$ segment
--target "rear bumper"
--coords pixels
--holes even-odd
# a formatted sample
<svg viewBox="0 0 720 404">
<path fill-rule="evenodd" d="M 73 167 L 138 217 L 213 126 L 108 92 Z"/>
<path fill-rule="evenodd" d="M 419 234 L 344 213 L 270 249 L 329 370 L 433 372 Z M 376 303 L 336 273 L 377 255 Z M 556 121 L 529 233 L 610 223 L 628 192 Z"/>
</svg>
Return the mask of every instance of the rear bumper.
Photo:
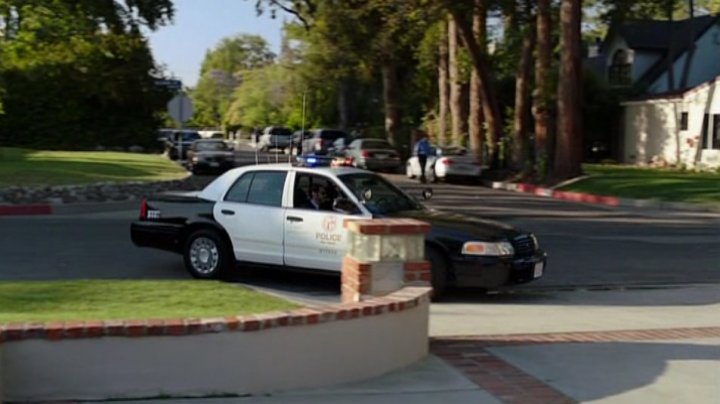
<svg viewBox="0 0 720 404">
<path fill-rule="evenodd" d="M 164 223 L 141 221 L 136 221 L 131 224 L 131 239 L 134 244 L 139 247 L 148 247 L 180 253 L 182 250 L 182 232 L 183 226 Z"/>
<path fill-rule="evenodd" d="M 374 159 L 370 158 L 364 160 L 362 164 L 370 170 L 389 169 L 396 169 L 400 167 L 403 163 L 398 159 Z"/>
<path fill-rule="evenodd" d="M 453 285 L 460 287 L 477 287 L 489 289 L 494 289 L 506 286 L 530 282 L 540 278 L 544 275 L 547 265 L 547 255 L 543 251 L 539 251 L 531 257 L 510 259 L 493 257 L 476 257 L 468 256 L 456 257 L 452 260 L 454 279 Z M 535 270 L 539 263 L 542 267 L 542 273 L 536 275 Z"/>
</svg>

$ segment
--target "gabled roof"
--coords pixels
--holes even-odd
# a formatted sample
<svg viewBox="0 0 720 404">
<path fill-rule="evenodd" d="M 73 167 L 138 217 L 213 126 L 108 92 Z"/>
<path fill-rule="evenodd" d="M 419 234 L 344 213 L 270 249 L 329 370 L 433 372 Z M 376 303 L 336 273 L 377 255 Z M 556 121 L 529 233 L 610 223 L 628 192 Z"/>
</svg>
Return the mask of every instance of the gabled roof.
<svg viewBox="0 0 720 404">
<path fill-rule="evenodd" d="M 631 49 L 652 50 L 664 52 L 668 50 L 672 39 L 675 39 L 676 52 L 683 53 L 689 45 L 686 39 L 690 32 L 694 29 L 696 41 L 718 18 L 718 16 L 706 15 L 690 19 L 674 21 L 640 20 L 631 20 L 618 27 L 614 30 L 615 34 L 623 38 Z"/>
<path fill-rule="evenodd" d="M 665 21 L 643 20 L 629 21 L 622 25 L 613 28 L 606 38 L 603 48 L 616 36 L 622 37 L 630 49 L 654 52 L 660 55 L 659 60 L 640 77 L 638 82 L 650 85 L 666 72 L 671 60 L 673 63 L 689 50 L 691 43 L 688 39 L 692 33 L 694 43 L 716 24 L 720 24 L 720 15 L 705 15 L 689 19 L 674 21 Z"/>
</svg>

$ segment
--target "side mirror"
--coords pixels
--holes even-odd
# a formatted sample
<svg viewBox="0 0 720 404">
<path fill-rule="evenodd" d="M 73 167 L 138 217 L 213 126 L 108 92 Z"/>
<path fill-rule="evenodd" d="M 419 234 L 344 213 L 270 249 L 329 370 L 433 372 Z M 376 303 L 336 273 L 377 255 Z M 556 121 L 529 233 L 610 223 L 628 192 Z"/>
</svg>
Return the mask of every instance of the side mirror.
<svg viewBox="0 0 720 404">
<path fill-rule="evenodd" d="M 433 194 L 433 190 L 430 188 L 424 188 L 422 192 L 422 196 L 424 200 L 428 200 L 432 198 Z"/>
<path fill-rule="evenodd" d="M 357 208 L 355 204 L 347 198 L 336 198 L 333 203 L 333 210 L 337 212 L 348 214 L 352 214 L 357 212 Z"/>
</svg>

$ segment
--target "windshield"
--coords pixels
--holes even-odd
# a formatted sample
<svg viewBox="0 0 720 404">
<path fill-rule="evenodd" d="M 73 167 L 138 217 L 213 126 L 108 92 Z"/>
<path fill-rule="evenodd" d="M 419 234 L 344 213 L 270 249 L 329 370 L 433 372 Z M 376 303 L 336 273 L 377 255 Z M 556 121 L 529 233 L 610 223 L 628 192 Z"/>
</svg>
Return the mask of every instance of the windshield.
<svg viewBox="0 0 720 404">
<path fill-rule="evenodd" d="M 374 215 L 386 215 L 401 211 L 414 210 L 420 210 L 425 209 L 421 204 L 410 197 L 398 188 L 387 181 L 383 177 L 370 173 L 361 173 L 357 174 L 348 174 L 337 176 L 363 204 Z M 372 195 L 368 200 L 362 197 L 369 189 Z"/>
<path fill-rule="evenodd" d="M 320 138 L 324 140 L 329 140 L 333 141 L 338 139 L 339 138 L 343 138 L 347 137 L 347 133 L 340 131 L 331 131 L 325 130 L 320 133 Z"/>
<path fill-rule="evenodd" d="M 284 128 L 274 128 L 270 130 L 270 134 L 274 136 L 288 136 L 286 137 L 292 136 L 292 132 L 288 129 Z"/>
<path fill-rule="evenodd" d="M 196 145 L 196 149 L 199 151 L 220 151 L 227 150 L 227 145 L 223 142 L 198 142 Z"/>
<path fill-rule="evenodd" d="M 197 140 L 201 138 L 200 134 L 196 132 L 182 132 L 180 136 L 182 137 L 182 141 L 184 141 L 184 142 Z"/>
</svg>

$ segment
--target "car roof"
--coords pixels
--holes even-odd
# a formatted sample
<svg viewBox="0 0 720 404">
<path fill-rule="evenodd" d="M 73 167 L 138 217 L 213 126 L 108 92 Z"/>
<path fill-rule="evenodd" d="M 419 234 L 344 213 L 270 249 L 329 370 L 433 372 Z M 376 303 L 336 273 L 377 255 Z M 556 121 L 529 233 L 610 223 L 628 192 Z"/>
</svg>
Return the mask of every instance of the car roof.
<svg viewBox="0 0 720 404">
<path fill-rule="evenodd" d="M 246 173 L 256 171 L 281 171 L 309 173 L 319 173 L 334 177 L 349 174 L 353 174 L 372 173 L 372 172 L 352 167 L 303 167 L 295 166 L 289 163 L 276 163 L 274 164 L 261 164 L 238 167 L 227 171 L 209 184 L 200 192 L 198 196 L 203 199 L 214 201 L 218 201 L 225 191 L 235 182 L 237 178 Z"/>
</svg>

